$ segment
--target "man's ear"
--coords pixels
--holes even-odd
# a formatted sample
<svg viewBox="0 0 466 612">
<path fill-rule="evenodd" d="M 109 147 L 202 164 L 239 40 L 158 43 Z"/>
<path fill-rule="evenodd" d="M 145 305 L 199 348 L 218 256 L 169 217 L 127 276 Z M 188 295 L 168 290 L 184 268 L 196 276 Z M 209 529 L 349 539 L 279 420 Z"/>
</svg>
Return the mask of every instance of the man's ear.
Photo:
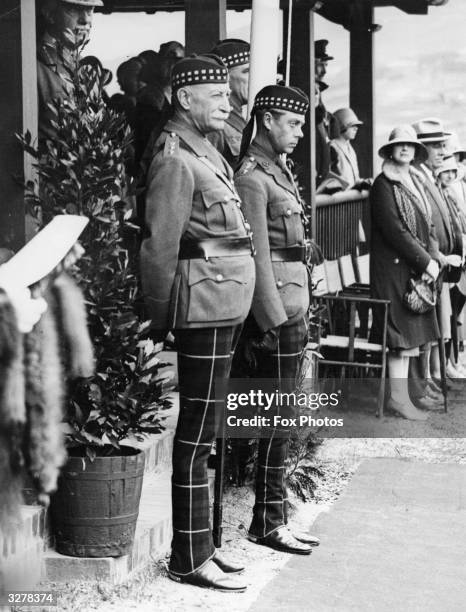
<svg viewBox="0 0 466 612">
<path fill-rule="evenodd" d="M 271 123 L 273 120 L 273 116 L 271 112 L 267 111 L 265 111 L 262 116 L 262 124 L 264 128 L 268 131 L 271 129 Z"/>
<path fill-rule="evenodd" d="M 186 88 L 181 87 L 176 93 L 177 99 L 181 107 L 185 110 L 189 110 L 191 105 L 191 97 L 192 99 L 191 92 Z"/>
</svg>

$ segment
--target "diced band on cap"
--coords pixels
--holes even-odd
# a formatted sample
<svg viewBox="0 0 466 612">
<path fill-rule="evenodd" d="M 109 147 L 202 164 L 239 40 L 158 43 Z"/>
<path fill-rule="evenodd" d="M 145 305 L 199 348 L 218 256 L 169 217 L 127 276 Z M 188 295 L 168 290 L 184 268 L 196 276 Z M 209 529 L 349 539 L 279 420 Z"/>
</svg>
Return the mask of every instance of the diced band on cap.
<svg viewBox="0 0 466 612">
<path fill-rule="evenodd" d="M 235 53 L 222 58 L 227 67 L 231 68 L 235 66 L 242 65 L 249 63 L 250 59 L 250 51 L 243 51 L 241 52 Z"/>
<path fill-rule="evenodd" d="M 305 114 L 309 106 L 309 100 L 305 93 L 295 88 L 275 85 L 263 88 L 256 96 L 254 103 L 254 110 L 261 110 L 270 109 L 283 110 L 293 112 L 300 114 Z"/>
<path fill-rule="evenodd" d="M 175 90 L 182 87 L 190 85 L 214 83 L 224 84 L 228 82 L 229 74 L 226 66 L 220 58 L 212 56 L 197 56 L 182 59 L 174 66 L 172 74 L 172 88 Z"/>
</svg>

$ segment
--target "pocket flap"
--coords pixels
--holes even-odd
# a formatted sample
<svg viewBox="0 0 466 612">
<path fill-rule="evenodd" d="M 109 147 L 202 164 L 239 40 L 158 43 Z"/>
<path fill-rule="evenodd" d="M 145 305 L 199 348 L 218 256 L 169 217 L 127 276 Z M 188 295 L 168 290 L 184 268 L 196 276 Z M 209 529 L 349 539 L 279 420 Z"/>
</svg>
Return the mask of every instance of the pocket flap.
<svg viewBox="0 0 466 612">
<path fill-rule="evenodd" d="M 217 187 L 213 187 L 202 191 L 202 197 L 206 208 L 210 208 L 212 205 L 220 202 L 224 204 L 234 199 L 232 194 L 228 190 L 226 187 L 219 186 Z"/>
<path fill-rule="evenodd" d="M 299 262 L 274 262 L 273 265 L 276 281 L 281 283 L 280 286 L 283 287 L 292 284 L 302 287 L 305 286 L 307 279 L 307 271 L 304 265 Z"/>
<path fill-rule="evenodd" d="M 290 214 L 301 213 L 301 206 L 295 200 L 289 199 L 281 199 L 269 203 L 269 214 L 271 219 L 275 219 L 280 216 L 292 216 Z"/>
<path fill-rule="evenodd" d="M 234 281 L 240 284 L 245 283 L 245 274 L 244 261 L 227 261 L 224 259 L 217 261 L 211 260 L 207 261 L 199 259 L 194 259 L 190 261 L 188 279 L 188 285 L 191 286 L 199 282 L 207 279 L 218 283 L 222 283 L 228 281 Z"/>
</svg>

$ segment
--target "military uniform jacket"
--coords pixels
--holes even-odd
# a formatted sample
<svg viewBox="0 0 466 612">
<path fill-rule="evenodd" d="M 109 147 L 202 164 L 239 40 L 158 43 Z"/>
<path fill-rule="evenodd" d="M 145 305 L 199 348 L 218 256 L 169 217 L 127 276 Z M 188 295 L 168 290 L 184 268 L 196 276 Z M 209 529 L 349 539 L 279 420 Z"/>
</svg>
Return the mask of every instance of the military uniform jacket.
<svg viewBox="0 0 466 612">
<path fill-rule="evenodd" d="M 245 158 L 235 175 L 235 183 L 243 203 L 246 218 L 251 225 L 256 252 L 256 284 L 252 307 L 252 313 L 259 327 L 264 331 L 282 325 L 290 325 L 300 319 L 307 311 L 309 304 L 308 277 L 305 264 L 300 261 L 282 262 L 272 261 L 271 249 L 301 245 L 305 244 L 304 214 L 302 204 L 291 175 L 286 172 L 253 141 Z"/>
<path fill-rule="evenodd" d="M 59 44 L 56 39 L 47 34 L 45 34 L 38 49 L 37 58 L 38 97 L 39 117 L 39 138 L 53 138 L 55 133 L 54 129 L 51 124 L 51 121 L 54 116 L 52 112 L 48 107 L 48 103 L 54 99 L 61 99 L 69 97 L 73 89 L 72 76 L 72 67 L 68 64 L 63 55 L 59 50 Z"/>
<path fill-rule="evenodd" d="M 241 106 L 237 105 L 233 102 L 232 105 L 232 110 L 228 118 L 225 123 L 225 127 L 223 132 L 216 132 L 209 135 L 209 139 L 212 143 L 228 162 L 231 167 L 235 168 L 238 161 L 242 138 L 242 134 L 245 127 L 246 123 L 241 111 Z"/>
<path fill-rule="evenodd" d="M 181 239 L 196 241 L 203 239 L 246 237 L 248 233 L 241 210 L 240 200 L 233 185 L 231 169 L 207 139 L 182 119 L 168 120 L 163 132 L 155 144 L 155 155 L 148 170 L 146 200 L 146 235 L 141 246 L 141 265 L 142 285 L 153 327 L 160 330 L 227 326 L 242 323 L 250 308 L 254 286 L 255 268 L 252 254 L 232 254 L 228 256 L 178 260 Z"/>
</svg>

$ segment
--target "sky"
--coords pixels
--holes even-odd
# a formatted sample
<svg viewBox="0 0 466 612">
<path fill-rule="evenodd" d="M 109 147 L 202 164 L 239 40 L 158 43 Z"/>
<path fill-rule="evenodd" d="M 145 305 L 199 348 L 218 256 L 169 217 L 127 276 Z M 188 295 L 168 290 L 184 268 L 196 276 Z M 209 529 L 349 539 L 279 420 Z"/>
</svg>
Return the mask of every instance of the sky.
<svg viewBox="0 0 466 612">
<path fill-rule="evenodd" d="M 391 128 L 401 123 L 411 122 L 426 116 L 436 116 L 445 120 L 449 128 L 456 128 L 466 143 L 466 90 L 464 82 L 466 63 L 466 0 L 450 0 L 445 7 L 431 7 L 428 16 L 411 16 L 395 8 L 376 8 L 375 22 L 383 26 L 375 35 L 376 115 L 376 142 L 380 144 L 385 141 Z M 184 43 L 184 12 L 167 13 L 159 12 L 152 15 L 141 13 L 95 15 L 91 41 L 85 52 L 97 55 L 105 65 L 114 71 L 120 62 L 145 49 L 157 49 L 162 42 L 174 39 Z M 325 93 L 325 103 L 330 110 L 348 105 L 349 71 L 349 34 L 343 28 L 316 16 L 315 23 L 315 38 L 327 38 L 330 42 L 328 50 L 335 60 L 329 63 L 326 80 L 331 87 Z M 249 39 L 250 11 L 239 12 L 227 11 L 227 36 Z M 110 87 L 110 94 L 118 90 L 115 80 Z"/>
</svg>

